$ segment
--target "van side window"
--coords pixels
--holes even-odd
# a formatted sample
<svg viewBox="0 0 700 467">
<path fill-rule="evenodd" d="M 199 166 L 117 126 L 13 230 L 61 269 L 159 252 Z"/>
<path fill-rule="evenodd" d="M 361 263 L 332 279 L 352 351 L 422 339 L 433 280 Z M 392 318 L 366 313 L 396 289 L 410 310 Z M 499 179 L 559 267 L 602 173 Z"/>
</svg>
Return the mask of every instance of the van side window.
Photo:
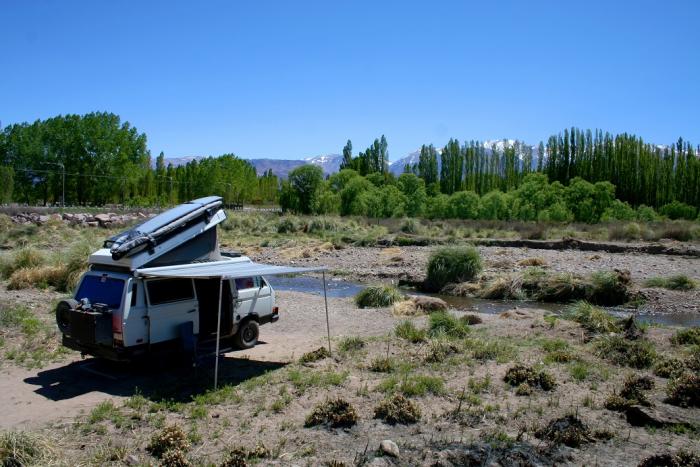
<svg viewBox="0 0 700 467">
<path fill-rule="evenodd" d="M 150 305 L 157 305 L 170 302 L 180 301 L 194 299 L 194 293 L 192 279 L 165 279 L 159 280 L 146 281 L 146 285 L 148 290 L 148 296 Z"/>
<path fill-rule="evenodd" d="M 136 306 L 137 300 L 137 291 L 138 289 L 136 280 L 132 282 L 131 301 L 131 305 L 132 307 Z"/>
<path fill-rule="evenodd" d="M 249 289 L 254 288 L 260 288 L 262 283 L 262 276 L 254 276 L 256 277 L 239 278 L 235 280 L 237 290 Z"/>
</svg>

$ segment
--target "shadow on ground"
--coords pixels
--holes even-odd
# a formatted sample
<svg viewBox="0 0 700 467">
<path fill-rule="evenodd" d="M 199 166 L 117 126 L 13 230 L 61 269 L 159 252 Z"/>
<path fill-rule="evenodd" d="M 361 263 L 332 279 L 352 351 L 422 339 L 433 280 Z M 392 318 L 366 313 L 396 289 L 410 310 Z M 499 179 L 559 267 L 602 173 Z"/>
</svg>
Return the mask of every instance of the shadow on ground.
<svg viewBox="0 0 700 467">
<path fill-rule="evenodd" d="M 196 395 L 213 389 L 214 371 L 214 356 L 203 360 L 195 367 L 176 359 L 167 359 L 151 360 L 138 363 L 119 363 L 93 358 L 71 363 L 61 367 L 40 371 L 37 375 L 24 379 L 25 383 L 38 387 L 34 392 L 48 399 L 56 401 L 74 398 L 92 392 L 100 392 L 114 396 L 129 397 L 138 393 L 153 401 L 168 400 L 179 402 L 188 402 Z M 238 385 L 244 381 L 284 367 L 286 363 L 254 360 L 227 356 L 219 359 L 219 386 L 228 385 Z"/>
</svg>

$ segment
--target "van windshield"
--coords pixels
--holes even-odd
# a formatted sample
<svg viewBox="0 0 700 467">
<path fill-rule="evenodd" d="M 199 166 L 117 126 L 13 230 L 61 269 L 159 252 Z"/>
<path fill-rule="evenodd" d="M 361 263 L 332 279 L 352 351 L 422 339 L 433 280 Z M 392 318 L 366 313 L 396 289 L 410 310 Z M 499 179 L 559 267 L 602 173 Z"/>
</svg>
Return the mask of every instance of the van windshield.
<svg viewBox="0 0 700 467">
<path fill-rule="evenodd" d="M 75 298 L 79 300 L 86 298 L 92 303 L 99 303 L 107 305 L 107 307 L 114 309 L 120 308 L 125 280 L 103 276 L 85 275 L 83 280 L 76 294 Z"/>
</svg>

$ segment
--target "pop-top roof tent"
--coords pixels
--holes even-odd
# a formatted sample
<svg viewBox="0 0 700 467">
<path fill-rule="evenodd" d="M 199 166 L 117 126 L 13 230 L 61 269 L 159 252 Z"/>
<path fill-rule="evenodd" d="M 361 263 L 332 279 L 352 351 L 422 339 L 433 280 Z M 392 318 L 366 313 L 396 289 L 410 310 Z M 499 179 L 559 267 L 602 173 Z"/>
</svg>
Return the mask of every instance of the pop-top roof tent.
<svg viewBox="0 0 700 467">
<path fill-rule="evenodd" d="M 220 278 L 218 314 L 217 319 L 217 339 L 216 337 L 214 388 L 218 387 L 218 368 L 220 348 L 220 339 L 221 307 L 223 283 L 226 280 L 254 276 L 294 274 L 317 271 L 321 271 L 323 287 L 327 334 L 329 353 L 332 351 L 331 346 L 327 294 L 325 276 L 326 267 L 306 268 L 270 265 L 255 263 L 246 257 L 240 257 L 219 261 L 137 269 L 134 274 L 141 277 L 184 278 L 200 279 L 205 278 L 213 279 Z"/>
</svg>

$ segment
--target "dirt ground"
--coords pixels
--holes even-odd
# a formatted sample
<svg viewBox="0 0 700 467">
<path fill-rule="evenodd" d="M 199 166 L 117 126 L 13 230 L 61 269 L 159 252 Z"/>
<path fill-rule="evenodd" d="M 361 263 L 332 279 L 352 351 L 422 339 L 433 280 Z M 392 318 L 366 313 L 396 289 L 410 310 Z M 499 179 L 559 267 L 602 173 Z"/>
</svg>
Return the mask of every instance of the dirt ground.
<svg viewBox="0 0 700 467">
<path fill-rule="evenodd" d="M 404 319 L 394 316 L 390 308 L 358 309 L 350 298 L 329 298 L 330 331 L 333 341 L 334 357 L 307 364 L 298 363 L 299 356 L 327 344 L 325 314 L 321 295 L 277 291 L 281 320 L 261 328 L 261 343 L 250 351 L 230 352 L 220 360 L 221 390 L 211 392 L 212 360 L 195 369 L 172 362 L 152 362 L 137 366 L 109 364 L 71 352 L 40 368 L 27 369 L 3 358 L 0 362 L 0 429 L 35 431 L 51 441 L 58 465 L 148 465 L 157 462 L 145 449 L 153 434 L 169 424 L 182 425 L 192 445 L 186 454 L 195 465 L 219 464 L 233 445 L 250 449 L 261 441 L 271 451 L 269 458 L 248 460 L 268 465 L 369 465 L 465 465 L 469 456 L 493 465 L 636 465 L 649 454 L 697 449 L 700 438 L 700 408 L 684 409 L 688 423 L 661 427 L 633 427 L 622 414 L 603 408 L 607 396 L 618 391 L 627 375 L 647 375 L 655 381 L 648 398 L 663 408 L 668 381 L 653 374 L 651 369 L 636 370 L 602 360 L 578 324 L 563 320 L 545 320 L 545 311 L 519 309 L 504 316 L 480 314 L 483 324 L 473 325 L 467 336 L 445 342 L 433 338 L 414 344 L 394 336 L 394 328 Z M 280 264 L 327 265 L 341 278 L 367 282 L 422 278 L 430 247 L 317 249 L 304 253 L 257 247 L 246 252 L 256 260 Z M 523 269 L 516 263 L 525 258 L 542 257 L 550 270 L 580 273 L 612 268 L 629 269 L 635 281 L 678 273 L 700 280 L 700 261 L 694 258 L 481 247 L 487 273 Z M 390 425 L 374 417 L 374 408 L 389 394 L 424 376 L 441 387 L 410 395 L 423 414 L 419 423 Z M 576 449 L 539 439 L 534 434 L 545 422 L 574 413 L 594 431 L 608 431 L 611 439 L 592 439 Z M 359 422 L 350 428 L 304 427 L 305 419 L 315 406 L 339 396 L 356 408 Z M 521 396 L 502 380 L 507 370 L 517 363 L 545 368 L 557 382 L 555 389 Z M 0 301 L 24 305 L 49 323 L 54 302 L 62 296 L 49 290 L 10 291 L 0 285 Z M 646 334 L 660 354 L 684 357 L 689 349 L 672 346 L 669 340 L 675 329 L 651 327 Z M 679 311 L 699 310 L 699 292 L 658 291 L 662 302 L 674 303 Z M 543 346 L 552 341 L 564 341 L 576 358 L 562 363 L 548 361 Z M 402 451 L 398 459 L 380 454 L 379 442 L 391 438 Z M 381 356 L 391 359 L 398 366 L 387 374 L 368 369 Z M 447 356 L 438 362 L 430 359 L 438 345 L 447 345 Z M 417 328 L 426 327 L 428 318 L 422 316 L 411 319 Z M 356 337 L 363 343 L 353 350 L 346 339 Z M 482 347 L 490 349 L 485 358 L 478 356 Z"/>
</svg>

